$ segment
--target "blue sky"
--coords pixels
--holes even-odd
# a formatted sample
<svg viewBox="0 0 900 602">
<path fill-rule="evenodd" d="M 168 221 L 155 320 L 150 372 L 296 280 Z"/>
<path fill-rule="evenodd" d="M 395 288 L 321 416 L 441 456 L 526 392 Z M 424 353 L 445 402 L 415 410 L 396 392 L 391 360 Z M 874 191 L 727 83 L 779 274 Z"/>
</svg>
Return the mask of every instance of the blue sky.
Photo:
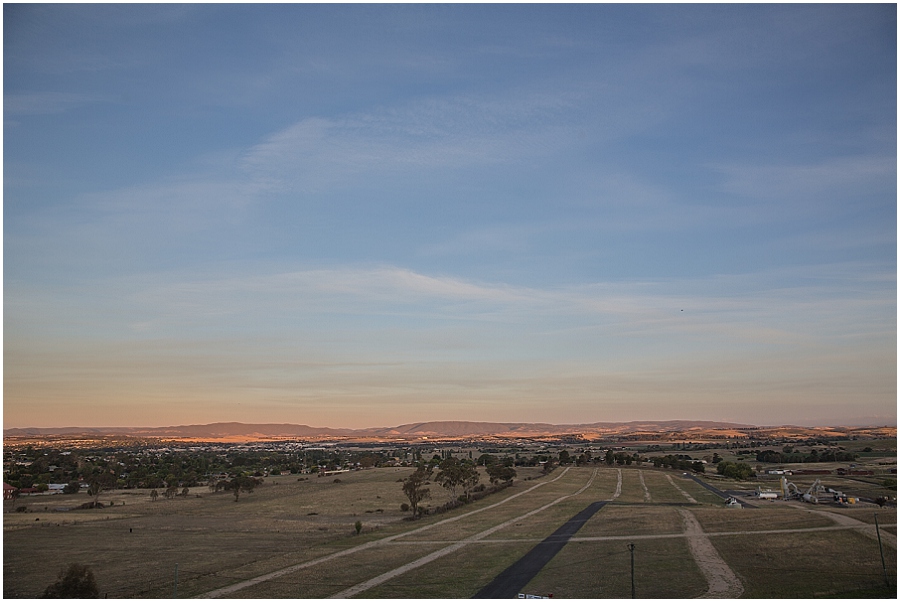
<svg viewBox="0 0 900 602">
<path fill-rule="evenodd" d="M 429 420 L 542 421 L 556 423 L 659 419 L 710 419 L 762 424 L 897 424 L 896 5 L 25 5 L 5 4 L 4 13 L 4 426 L 157 425 L 236 421 L 363 427 Z"/>
</svg>

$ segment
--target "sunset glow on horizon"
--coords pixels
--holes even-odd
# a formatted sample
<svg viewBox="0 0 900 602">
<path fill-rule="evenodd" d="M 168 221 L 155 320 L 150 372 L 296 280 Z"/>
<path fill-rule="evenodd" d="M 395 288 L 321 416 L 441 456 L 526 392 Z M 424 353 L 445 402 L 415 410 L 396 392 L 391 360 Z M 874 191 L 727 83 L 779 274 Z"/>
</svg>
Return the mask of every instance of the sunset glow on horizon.
<svg viewBox="0 0 900 602">
<path fill-rule="evenodd" d="M 897 300 L 896 5 L 77 5 L 5 4 L 4 27 L 4 427 L 161 426 L 235 421 L 360 428 L 442 420 L 571 424 L 614 421 L 693 419 L 764 425 L 897 425 Z"/>
</svg>

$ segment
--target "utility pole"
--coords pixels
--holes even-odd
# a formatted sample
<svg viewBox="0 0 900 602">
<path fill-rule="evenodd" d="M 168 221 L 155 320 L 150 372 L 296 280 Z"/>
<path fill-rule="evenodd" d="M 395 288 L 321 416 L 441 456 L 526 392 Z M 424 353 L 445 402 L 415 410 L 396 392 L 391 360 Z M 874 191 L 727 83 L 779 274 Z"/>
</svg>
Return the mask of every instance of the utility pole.
<svg viewBox="0 0 900 602">
<path fill-rule="evenodd" d="M 634 568 L 634 550 L 635 546 L 633 543 L 629 543 L 628 548 L 630 552 L 631 568 L 631 596 L 633 600 L 635 597 L 635 591 Z"/>
<path fill-rule="evenodd" d="M 884 557 L 882 545 L 882 541 L 880 535 L 880 530 L 877 519 L 877 513 L 874 514 L 875 520 L 876 532 L 879 545 L 879 549 L 883 568 L 883 573 L 886 585 L 890 588 L 890 583 L 888 577 Z"/>
</svg>

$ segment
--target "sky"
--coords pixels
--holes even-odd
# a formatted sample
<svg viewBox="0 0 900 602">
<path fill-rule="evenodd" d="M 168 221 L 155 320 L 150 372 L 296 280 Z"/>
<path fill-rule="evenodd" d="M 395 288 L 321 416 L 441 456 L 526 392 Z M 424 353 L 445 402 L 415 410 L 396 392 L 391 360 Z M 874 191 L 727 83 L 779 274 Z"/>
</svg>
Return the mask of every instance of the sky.
<svg viewBox="0 0 900 602">
<path fill-rule="evenodd" d="M 855 5 L 141 5 L 3 4 L 3 426 L 160 426 L 231 421 L 359 428 L 434 420 L 575 423 L 672 419 L 719 420 L 761 425 L 897 425 L 897 9 L 895 4 Z"/>
</svg>

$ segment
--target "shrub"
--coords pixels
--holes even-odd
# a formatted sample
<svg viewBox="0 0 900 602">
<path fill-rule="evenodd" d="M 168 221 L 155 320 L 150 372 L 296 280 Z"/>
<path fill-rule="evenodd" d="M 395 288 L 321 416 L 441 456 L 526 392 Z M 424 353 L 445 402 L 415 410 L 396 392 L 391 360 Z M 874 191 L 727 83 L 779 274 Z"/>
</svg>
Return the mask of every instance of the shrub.
<svg viewBox="0 0 900 602">
<path fill-rule="evenodd" d="M 409 504 L 405 503 L 401 503 L 400 506 L 401 511 L 403 512 L 407 512 L 411 509 L 410 508 Z"/>
<path fill-rule="evenodd" d="M 99 598 L 99 592 L 94 575 L 91 569 L 84 565 L 73 563 L 66 569 L 61 571 L 56 582 L 45 589 L 42 598 Z"/>
</svg>

